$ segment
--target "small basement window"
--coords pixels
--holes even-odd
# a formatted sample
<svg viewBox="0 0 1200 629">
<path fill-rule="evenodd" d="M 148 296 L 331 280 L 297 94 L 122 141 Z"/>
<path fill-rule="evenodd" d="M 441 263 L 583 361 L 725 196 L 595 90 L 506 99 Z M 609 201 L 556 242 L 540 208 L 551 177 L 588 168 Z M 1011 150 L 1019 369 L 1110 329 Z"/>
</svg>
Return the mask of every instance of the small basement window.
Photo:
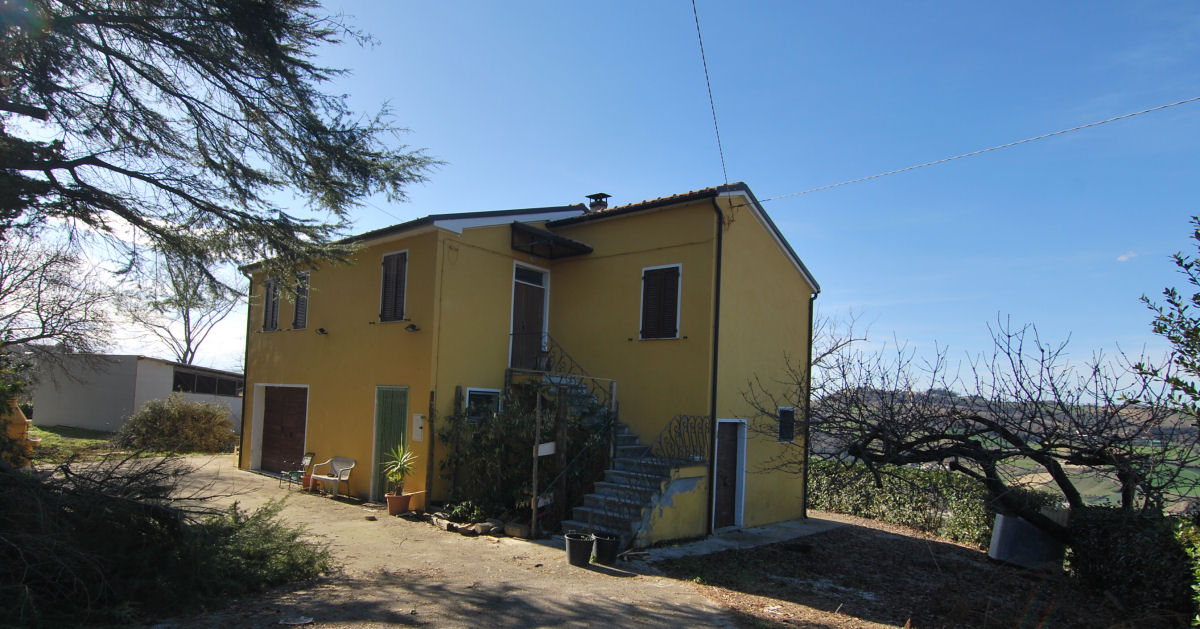
<svg viewBox="0 0 1200 629">
<path fill-rule="evenodd" d="M 468 420 L 475 421 L 490 417 L 500 410 L 500 393 L 499 389 L 468 388 L 466 395 L 466 416 Z"/>
<path fill-rule="evenodd" d="M 795 436 L 795 411 L 794 407 L 779 407 L 778 411 L 779 423 L 778 441 L 782 443 L 785 442 L 794 442 Z"/>
</svg>

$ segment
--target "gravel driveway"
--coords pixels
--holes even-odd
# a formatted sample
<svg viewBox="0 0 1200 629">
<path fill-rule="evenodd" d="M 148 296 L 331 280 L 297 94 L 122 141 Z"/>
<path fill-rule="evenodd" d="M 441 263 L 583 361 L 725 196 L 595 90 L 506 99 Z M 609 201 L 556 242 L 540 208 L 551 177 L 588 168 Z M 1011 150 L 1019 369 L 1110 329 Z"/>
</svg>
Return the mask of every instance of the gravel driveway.
<svg viewBox="0 0 1200 629">
<path fill-rule="evenodd" d="M 251 510 L 274 498 L 287 497 L 282 516 L 291 523 L 305 525 L 312 535 L 328 543 L 341 570 L 299 590 L 292 587 L 230 601 L 228 607 L 197 616 L 170 620 L 157 627 L 266 627 L 302 617 L 312 618 L 314 627 L 370 627 L 390 625 L 425 625 L 439 627 L 645 626 L 652 627 L 733 627 L 729 614 L 685 583 L 654 575 L 640 562 L 620 563 L 618 568 L 569 566 L 560 539 L 532 542 L 510 538 L 466 537 L 436 529 L 428 524 L 389 517 L 382 505 L 358 505 L 278 487 L 278 480 L 237 469 L 233 455 L 191 457 L 186 460 L 196 468 L 191 483 L 211 483 L 215 492 L 233 495 L 213 501 L 219 505 L 236 501 Z"/>
</svg>

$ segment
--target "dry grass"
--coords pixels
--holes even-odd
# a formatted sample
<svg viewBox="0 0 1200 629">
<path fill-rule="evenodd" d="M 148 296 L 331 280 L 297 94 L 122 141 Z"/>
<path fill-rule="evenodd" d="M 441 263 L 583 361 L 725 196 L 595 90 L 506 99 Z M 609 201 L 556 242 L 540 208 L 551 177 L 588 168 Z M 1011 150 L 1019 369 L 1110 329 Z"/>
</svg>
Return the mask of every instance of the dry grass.
<svg viewBox="0 0 1200 629">
<path fill-rule="evenodd" d="M 1040 627 L 1120 627 L 1118 611 L 1101 597 L 1079 590 L 1065 575 L 1040 573 L 990 562 L 982 551 L 918 534 L 902 527 L 856 519 L 856 524 L 780 544 L 665 562 L 657 566 L 672 577 L 693 580 L 705 595 L 736 612 L 746 626 L 851 627 L 975 627 L 984 628 Z M 1156 626 L 1137 621 L 1128 626 Z"/>
</svg>

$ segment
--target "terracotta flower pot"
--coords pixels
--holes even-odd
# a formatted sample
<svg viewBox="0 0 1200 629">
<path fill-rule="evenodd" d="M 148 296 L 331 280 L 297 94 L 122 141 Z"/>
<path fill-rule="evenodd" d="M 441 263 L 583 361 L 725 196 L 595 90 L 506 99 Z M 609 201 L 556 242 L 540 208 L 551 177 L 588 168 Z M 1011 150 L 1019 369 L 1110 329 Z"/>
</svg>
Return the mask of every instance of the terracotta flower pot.
<svg viewBox="0 0 1200 629">
<path fill-rule="evenodd" d="M 395 494 L 387 494 L 385 497 L 387 501 L 389 515 L 397 515 L 410 511 L 411 494 L 407 494 L 393 495 Z"/>
<path fill-rule="evenodd" d="M 303 474 L 301 477 L 301 488 L 306 490 L 310 489 L 311 481 L 311 474 Z"/>
</svg>

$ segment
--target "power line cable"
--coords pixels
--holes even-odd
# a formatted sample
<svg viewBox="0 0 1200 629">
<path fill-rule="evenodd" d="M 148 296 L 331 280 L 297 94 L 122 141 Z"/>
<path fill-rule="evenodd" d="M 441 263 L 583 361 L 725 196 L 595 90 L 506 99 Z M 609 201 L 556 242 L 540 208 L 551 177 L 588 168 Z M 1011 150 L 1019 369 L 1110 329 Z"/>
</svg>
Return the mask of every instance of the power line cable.
<svg viewBox="0 0 1200 629">
<path fill-rule="evenodd" d="M 1008 143 L 894 170 L 792 193 L 766 198 L 762 202 L 768 202 L 802 195 L 866 181 L 952 161 L 1043 139 L 1109 123 L 1193 102 L 1200 101 L 1200 96 L 1183 100 L 1101 120 Z"/>
<path fill-rule="evenodd" d="M 715 131 L 725 184 L 728 184 L 729 180 L 726 167 L 726 163 L 721 140 L 711 85 L 706 59 L 695 0 L 691 1 L 696 28 L 705 76 L 707 89 L 708 93 Z"/>
</svg>

